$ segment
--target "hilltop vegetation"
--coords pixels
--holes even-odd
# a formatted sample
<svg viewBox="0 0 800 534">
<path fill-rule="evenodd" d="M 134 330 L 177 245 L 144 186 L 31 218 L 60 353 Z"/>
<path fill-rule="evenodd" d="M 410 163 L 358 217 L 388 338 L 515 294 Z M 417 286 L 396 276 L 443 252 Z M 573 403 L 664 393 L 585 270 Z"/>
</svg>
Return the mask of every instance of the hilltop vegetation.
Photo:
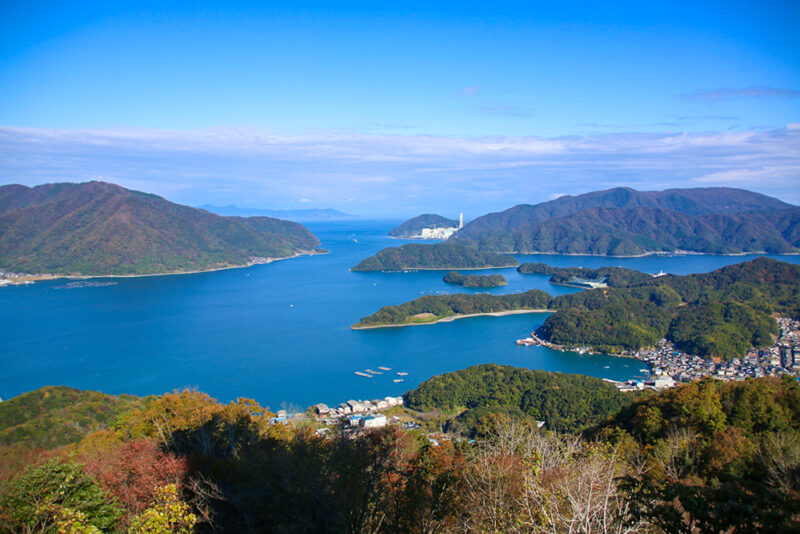
<svg viewBox="0 0 800 534">
<path fill-rule="evenodd" d="M 407 244 L 400 247 L 389 247 L 362 261 L 350 270 L 355 271 L 395 271 L 411 269 L 468 269 L 514 267 L 520 264 L 515 258 L 498 254 L 486 253 L 455 244 Z"/>
<path fill-rule="evenodd" d="M 462 315 L 495 313 L 518 310 L 539 310 L 547 308 L 552 299 L 548 294 L 540 290 L 533 289 L 523 293 L 503 295 L 493 295 L 486 293 L 477 294 L 427 295 L 398 306 L 386 306 L 370 316 L 364 317 L 352 327 L 356 329 L 370 327 L 430 323 L 451 317 Z"/>
<path fill-rule="evenodd" d="M 321 243 L 306 228 L 296 223 L 263 217 L 222 217 L 206 211 L 172 203 L 158 196 L 129 190 L 102 181 L 78 184 L 66 183 L 44 185 L 31 188 L 19 185 L 0 186 L 0 269 L 25 273 L 46 273 L 72 275 L 120 275 L 176 272 L 246 265 L 251 258 L 280 258 L 313 251 Z"/>
<path fill-rule="evenodd" d="M 633 398 L 621 392 L 613 385 L 597 378 L 580 375 L 572 375 L 489 364 L 485 364 L 433 377 L 405 395 L 406 405 L 414 410 L 427 411 L 437 409 L 452 414 L 460 414 L 457 420 L 468 434 L 475 435 L 484 418 L 493 413 L 520 414 L 546 423 L 550 429 L 566 432 L 578 432 L 597 424 L 629 404 Z"/>
<path fill-rule="evenodd" d="M 489 252 L 506 253 L 547 253 L 627 256 L 658 252 L 690 251 L 706 253 L 725 254 L 748 252 L 793 253 L 800 251 L 800 237 L 796 230 L 800 217 L 800 209 L 773 198 L 743 190 L 727 188 L 676 189 L 659 192 L 642 192 L 627 188 L 617 188 L 576 196 L 567 196 L 535 205 L 519 205 L 499 213 L 488 214 L 469 223 L 449 240 Z"/>
<path fill-rule="evenodd" d="M 498 287 L 506 285 L 507 281 L 503 276 L 498 274 L 488 275 L 463 275 L 456 271 L 451 271 L 444 276 L 443 281 L 450 284 L 459 285 L 463 287 L 478 288 Z"/>
<path fill-rule="evenodd" d="M 399 533 L 495 531 L 502 532 L 790 532 L 800 527 L 800 384 L 790 378 L 765 378 L 727 383 L 707 379 L 643 398 L 629 398 L 597 379 L 488 365 L 435 377 L 408 394 L 409 403 L 419 407 L 470 408 L 451 422 L 480 438 L 473 443 L 439 434 L 436 447 L 422 433 L 393 426 L 346 438 L 345 424 L 331 429 L 327 436 L 315 434 L 310 423 L 269 424 L 270 413 L 246 398 L 224 405 L 199 392 L 184 391 L 151 398 L 146 405 L 122 415 L 112 429 L 93 431 L 84 427 L 81 442 L 56 450 L 38 450 L 28 467 L 6 475 L 0 486 L 0 530 L 11 532 L 94 532 L 91 526 L 107 532 L 350 532 Z M 588 428 L 585 438 L 557 428 Z M 548 421 L 543 429 L 537 429 L 535 419 Z"/>
<path fill-rule="evenodd" d="M 53 448 L 77 442 L 87 433 L 112 427 L 117 417 L 123 414 L 142 407 L 146 401 L 131 395 L 109 395 L 92 391 L 83 391 L 61 386 L 48 386 L 37 390 L 17 396 L 0 404 L 0 447 L 16 444 L 31 448 Z"/>
<path fill-rule="evenodd" d="M 435 214 L 422 214 L 406 221 L 392 230 L 387 234 L 393 237 L 406 238 L 418 236 L 424 228 L 457 228 L 459 224 L 458 220 L 451 219 Z"/>
</svg>

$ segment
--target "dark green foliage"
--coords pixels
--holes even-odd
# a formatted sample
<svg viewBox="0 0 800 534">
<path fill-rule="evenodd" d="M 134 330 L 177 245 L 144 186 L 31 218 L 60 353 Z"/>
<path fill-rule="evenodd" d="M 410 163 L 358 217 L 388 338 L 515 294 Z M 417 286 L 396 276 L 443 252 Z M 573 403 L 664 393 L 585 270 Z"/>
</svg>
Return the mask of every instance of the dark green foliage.
<svg viewBox="0 0 800 534">
<path fill-rule="evenodd" d="M 735 528 L 741 531 L 756 531 L 768 526 L 771 532 L 792 532 L 798 525 L 797 514 L 800 492 L 800 383 L 786 375 L 783 379 L 763 378 L 738 382 L 723 382 L 707 379 L 682 386 L 633 403 L 592 433 L 601 436 L 628 434 L 641 443 L 649 456 L 648 468 L 638 477 L 629 477 L 624 483 L 636 513 L 652 517 L 666 532 L 723 532 Z M 688 528 L 687 522 L 694 523 L 694 530 Z"/>
<path fill-rule="evenodd" d="M 447 283 L 458 285 L 465 287 L 479 288 L 496 287 L 506 285 L 506 280 L 503 276 L 498 274 L 488 275 L 464 275 L 455 271 L 450 271 L 444 276 L 443 281 Z"/>
<path fill-rule="evenodd" d="M 263 217 L 222 217 L 206 211 L 172 203 L 158 196 L 128 190 L 109 183 L 92 182 L 81 184 L 51 184 L 30 188 L 15 185 L 0 187 L 0 268 L 17 272 L 96 275 L 105 274 L 146 274 L 245 265 L 250 257 L 285 257 L 317 248 L 319 241 L 306 228 L 296 223 Z"/>
<path fill-rule="evenodd" d="M 142 407 L 146 401 L 137 397 L 126 395 L 115 396 L 92 391 L 83 391 L 61 386 L 57 387 L 48 386 L 18 396 L 0 403 L 0 445 L 23 445 L 32 449 L 39 448 L 53 448 L 78 441 L 91 431 L 113 427 L 114 420 L 120 415 Z"/>
<path fill-rule="evenodd" d="M 631 269 L 616 267 L 604 267 L 597 269 L 592 269 L 576 267 L 556 267 L 541 263 L 524 263 L 518 267 L 517 271 L 523 274 L 537 274 L 550 275 L 550 283 L 566 284 L 573 283 L 574 278 L 597 282 L 604 282 L 610 287 L 624 287 L 647 282 L 652 277 L 645 273 Z"/>
<path fill-rule="evenodd" d="M 398 325 L 431 322 L 451 316 L 530 309 L 540 310 L 549 308 L 552 298 L 547 293 L 534 289 L 523 293 L 503 295 L 493 295 L 485 293 L 475 294 L 431 295 L 424 296 L 398 306 L 387 306 L 382 308 L 377 312 L 360 320 L 353 328 L 375 326 Z"/>
<path fill-rule="evenodd" d="M 71 462 L 64 462 L 54 459 L 38 466 L 28 468 L 25 472 L 4 484 L 0 490 L 0 524 L 5 532 L 19 532 L 23 531 L 53 533 L 58 532 L 55 523 L 62 511 L 78 511 L 86 515 L 88 523 L 106 532 L 110 531 L 124 512 L 106 492 L 101 489 L 91 476 L 84 472 L 82 465 Z"/>
<path fill-rule="evenodd" d="M 800 211 L 793 206 L 760 194 L 730 188 L 679 189 L 660 192 L 641 192 L 626 188 L 617 188 L 573 197 L 569 196 L 536 205 L 520 205 L 499 213 L 488 214 L 471 222 L 449 239 L 488 252 L 517 253 L 550 252 L 568 254 L 589 254 L 623 256 L 663 251 L 686 250 L 709 253 L 733 253 L 749 251 L 763 251 L 775 253 L 797 252 L 800 247 L 800 237 L 796 230 L 800 216 Z"/>
<path fill-rule="evenodd" d="M 388 235 L 395 237 L 409 237 L 419 235 L 424 228 L 457 228 L 460 223 L 456 220 L 450 219 L 434 214 L 422 214 L 407 221 L 390 231 Z"/>
<path fill-rule="evenodd" d="M 362 261 L 350 270 L 355 271 L 395 271 L 409 269 L 453 269 L 514 267 L 519 263 L 514 257 L 497 254 L 485 253 L 456 244 L 409 244 L 399 247 L 389 247 Z"/>
<path fill-rule="evenodd" d="M 771 335 L 777 335 L 778 331 L 777 323 L 768 316 L 745 305 L 734 302 L 713 302 L 682 308 L 671 324 L 667 337 L 674 343 L 680 351 L 705 357 L 719 357 L 725 359 L 740 357 L 751 347 L 765 346 L 771 342 Z"/>
<path fill-rule="evenodd" d="M 800 267 L 766 258 L 759 258 L 751 261 L 733 265 L 709 273 L 678 276 L 649 277 L 643 282 L 632 281 L 631 285 L 576 293 L 555 298 L 550 306 L 556 310 L 537 331 L 537 335 L 554 343 L 568 345 L 588 345 L 607 351 L 634 350 L 652 345 L 659 339 L 665 337 L 685 352 L 706 357 L 714 356 L 729 359 L 742 356 L 750 347 L 764 346 L 771 342 L 771 335 L 777 334 L 777 325 L 770 315 L 777 314 L 793 317 L 800 315 Z"/>
<path fill-rule="evenodd" d="M 465 408 L 469 410 L 487 407 L 501 407 L 505 413 L 521 413 L 547 423 L 549 428 L 569 432 L 576 432 L 593 425 L 612 415 L 630 402 L 630 397 L 620 392 L 613 385 L 593 377 L 530 370 L 491 364 L 485 364 L 433 377 L 405 395 L 405 403 L 413 409 L 429 411 L 435 408 L 448 412 Z M 474 422 L 487 413 L 476 412 L 464 416 L 463 423 Z"/>
</svg>

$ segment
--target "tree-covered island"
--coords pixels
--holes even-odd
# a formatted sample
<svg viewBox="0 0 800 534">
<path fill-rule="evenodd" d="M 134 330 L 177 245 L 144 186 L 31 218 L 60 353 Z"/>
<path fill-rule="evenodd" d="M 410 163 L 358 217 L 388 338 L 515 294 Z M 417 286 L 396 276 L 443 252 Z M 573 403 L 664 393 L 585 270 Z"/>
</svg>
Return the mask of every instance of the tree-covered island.
<svg viewBox="0 0 800 534">
<path fill-rule="evenodd" d="M 457 244 L 447 243 L 434 245 L 422 244 L 407 244 L 400 247 L 389 247 L 362 261 L 350 270 L 355 271 L 395 271 L 425 269 L 437 270 L 466 269 L 477 269 L 515 267 L 520 264 L 515 258 L 506 255 L 481 252 L 477 250 Z"/>
<path fill-rule="evenodd" d="M 653 276 L 624 269 L 603 269 L 581 272 L 585 276 L 596 276 L 602 272 L 609 282 L 607 286 L 554 297 L 538 290 L 508 295 L 429 295 L 398 306 L 388 306 L 359 321 L 353 328 L 422 324 L 462 316 L 517 310 L 549 310 L 554 311 L 535 332 L 539 338 L 553 344 L 570 347 L 587 346 L 601 352 L 620 353 L 654 346 L 661 339 L 666 339 L 682 352 L 708 358 L 730 359 L 742 356 L 749 348 L 769 345 L 778 331 L 775 316 L 800 318 L 800 267 L 764 257 L 701 274 Z M 571 270 L 554 268 L 552 276 L 569 276 Z M 536 272 L 547 270 L 536 266 Z"/>
<path fill-rule="evenodd" d="M 481 288 L 498 287 L 506 285 L 507 281 L 503 276 L 498 274 L 486 275 L 464 275 L 456 271 L 449 271 L 443 278 L 444 283 L 459 285 L 463 287 L 474 288 Z"/>
</svg>

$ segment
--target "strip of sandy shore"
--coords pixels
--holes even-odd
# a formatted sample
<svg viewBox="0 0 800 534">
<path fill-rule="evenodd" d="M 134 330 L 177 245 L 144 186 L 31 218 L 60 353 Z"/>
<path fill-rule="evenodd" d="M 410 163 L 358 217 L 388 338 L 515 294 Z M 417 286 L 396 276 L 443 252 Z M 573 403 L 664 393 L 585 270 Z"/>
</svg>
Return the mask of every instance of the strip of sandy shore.
<svg viewBox="0 0 800 534">
<path fill-rule="evenodd" d="M 519 310 L 512 310 L 497 312 L 490 312 L 471 314 L 463 314 L 450 316 L 439 319 L 435 321 L 427 322 L 418 322 L 387 325 L 363 326 L 356 326 L 354 325 L 350 328 L 356 330 L 411 326 L 416 326 L 431 325 L 444 322 L 451 322 L 460 319 L 483 316 L 492 316 L 496 317 L 509 315 L 533 313 L 552 313 L 554 310 L 542 309 L 521 309 Z"/>
</svg>

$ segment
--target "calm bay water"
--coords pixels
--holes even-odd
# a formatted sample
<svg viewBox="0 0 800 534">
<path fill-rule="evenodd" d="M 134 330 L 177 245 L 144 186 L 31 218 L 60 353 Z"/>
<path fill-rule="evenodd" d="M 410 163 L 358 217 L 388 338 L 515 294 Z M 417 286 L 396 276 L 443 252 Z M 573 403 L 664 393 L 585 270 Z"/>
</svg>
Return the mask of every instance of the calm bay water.
<svg viewBox="0 0 800 534">
<path fill-rule="evenodd" d="M 347 269 L 382 248 L 402 244 L 384 235 L 396 222 L 360 222 L 308 224 L 330 254 L 323 256 L 303 257 L 249 268 L 187 275 L 113 279 L 116 285 L 67 289 L 65 280 L 42 282 L 28 286 L 0 288 L 0 395 L 5 399 L 45 385 L 63 385 L 112 393 L 155 394 L 193 386 L 225 402 L 243 395 L 276 409 L 285 403 L 303 408 L 315 402 L 334 404 L 353 398 L 371 398 L 401 394 L 433 375 L 488 362 L 622 380 L 640 375 L 641 364 L 630 359 L 559 352 L 540 347 L 518 347 L 513 343 L 543 323 L 546 313 L 474 318 L 427 326 L 354 331 L 349 326 L 384 305 L 401 303 L 425 294 L 463 291 L 442 281 L 443 271 L 403 273 L 352 273 Z M 540 255 L 517 256 L 522 261 L 539 261 L 560 266 L 624 266 L 648 272 L 663 271 L 678 274 L 708 271 L 755 256 L 692 256 L 621 258 Z M 509 284 L 491 293 L 508 293 L 538 288 L 558 295 L 576 290 L 547 283 L 547 276 L 519 275 L 514 269 L 484 270 L 481 274 L 503 273 Z M 369 379 L 355 375 L 354 371 L 388 366 L 393 370 Z M 800 263 L 799 256 L 780 256 L 783 261 Z M 398 371 L 407 372 L 402 383 L 393 383 Z"/>
</svg>

